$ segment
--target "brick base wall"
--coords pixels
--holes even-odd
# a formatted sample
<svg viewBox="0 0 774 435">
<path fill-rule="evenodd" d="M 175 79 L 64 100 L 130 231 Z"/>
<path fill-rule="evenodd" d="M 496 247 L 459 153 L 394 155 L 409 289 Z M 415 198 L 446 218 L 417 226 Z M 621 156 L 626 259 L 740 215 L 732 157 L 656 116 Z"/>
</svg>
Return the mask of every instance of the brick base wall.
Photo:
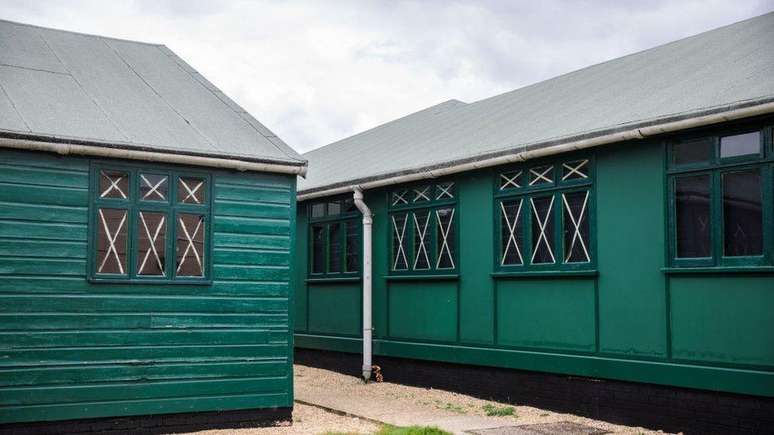
<svg viewBox="0 0 774 435">
<path fill-rule="evenodd" d="M 6 435 L 81 434 L 107 434 L 111 435 L 126 434 L 164 434 L 196 431 L 214 429 L 229 429 L 273 426 L 281 424 L 289 424 L 292 420 L 292 408 L 271 408 L 269 409 L 258 409 L 212 412 L 183 413 L 137 416 L 87 419 L 32 423 L 0 425 L 0 434 Z"/>
<path fill-rule="evenodd" d="M 485 399 L 543 408 L 557 412 L 568 413 L 630 426 L 639 426 L 654 430 L 700 434 L 715 433 L 774 433 L 774 399 L 768 398 L 655 385 L 567 376 L 507 369 L 374 356 L 374 364 L 381 366 L 385 381 L 423 387 L 445 389 Z M 360 377 L 361 355 L 316 350 L 296 349 L 296 363 L 327 369 Z"/>
</svg>

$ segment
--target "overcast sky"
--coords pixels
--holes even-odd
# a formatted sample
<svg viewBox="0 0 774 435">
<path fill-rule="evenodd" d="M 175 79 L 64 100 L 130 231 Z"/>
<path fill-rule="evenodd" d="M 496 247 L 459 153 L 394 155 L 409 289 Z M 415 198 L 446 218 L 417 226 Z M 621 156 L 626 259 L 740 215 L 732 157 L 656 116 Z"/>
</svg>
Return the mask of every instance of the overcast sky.
<svg viewBox="0 0 774 435">
<path fill-rule="evenodd" d="M 469 102 L 534 83 L 570 71 L 774 10 L 774 0 L 737 0 L 671 1 L 649 0 L 589 1 L 333 1 L 139 0 L 126 2 L 98 0 L 66 1 L 0 0 L 0 18 L 76 31 L 165 44 L 301 153 L 423 108 L 453 98 Z"/>
</svg>

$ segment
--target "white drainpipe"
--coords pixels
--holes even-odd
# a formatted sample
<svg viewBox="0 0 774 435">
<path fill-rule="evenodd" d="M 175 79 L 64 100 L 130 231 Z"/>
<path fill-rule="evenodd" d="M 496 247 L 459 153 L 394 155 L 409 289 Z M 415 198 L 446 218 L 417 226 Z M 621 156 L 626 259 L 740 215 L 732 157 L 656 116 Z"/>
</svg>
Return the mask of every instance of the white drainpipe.
<svg viewBox="0 0 774 435">
<path fill-rule="evenodd" d="M 354 203 L 363 216 L 363 251 L 362 306 L 363 312 L 362 316 L 363 322 L 363 356 L 362 375 L 365 382 L 370 380 L 372 368 L 372 232 L 373 214 L 363 200 L 363 194 L 360 186 L 354 186 L 353 191 Z"/>
</svg>

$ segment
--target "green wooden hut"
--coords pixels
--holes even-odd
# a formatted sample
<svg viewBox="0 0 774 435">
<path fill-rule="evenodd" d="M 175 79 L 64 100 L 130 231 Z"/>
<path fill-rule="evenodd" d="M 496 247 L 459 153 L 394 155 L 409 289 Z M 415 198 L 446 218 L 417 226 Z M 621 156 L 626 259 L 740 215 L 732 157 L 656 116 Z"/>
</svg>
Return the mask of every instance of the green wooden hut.
<svg viewBox="0 0 774 435">
<path fill-rule="evenodd" d="M 67 420 L 73 425 L 86 420 L 96 432 L 113 426 L 93 426 L 93 418 L 221 411 L 153 420 L 158 424 L 188 424 L 233 416 L 241 420 L 287 417 L 292 407 L 292 289 L 289 284 L 292 267 L 297 175 L 305 172 L 305 160 L 165 46 L 74 33 L 0 21 L 0 432 L 7 424 Z M 153 426 L 149 417 L 122 427 L 127 430 Z M 67 424 L 56 423 L 57 431 L 67 431 Z"/>
<path fill-rule="evenodd" d="M 364 376 L 369 376 L 370 355 L 451 362 L 774 397 L 774 73 L 774 12 L 584 69 L 473 103 L 448 101 L 307 153 L 310 173 L 299 185 L 297 270 L 296 347 L 365 354 Z M 363 213 L 372 214 L 372 236 L 364 236 Z"/>
</svg>

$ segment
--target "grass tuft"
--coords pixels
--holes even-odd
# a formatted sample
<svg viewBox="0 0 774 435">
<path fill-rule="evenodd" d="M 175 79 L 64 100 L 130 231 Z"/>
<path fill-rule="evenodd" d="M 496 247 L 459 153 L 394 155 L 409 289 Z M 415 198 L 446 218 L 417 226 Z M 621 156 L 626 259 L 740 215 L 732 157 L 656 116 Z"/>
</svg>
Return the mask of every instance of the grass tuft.
<svg viewBox="0 0 774 435">
<path fill-rule="evenodd" d="M 482 408 L 485 412 L 487 416 L 515 416 L 515 409 L 510 406 L 505 406 L 499 407 L 495 405 L 491 404 L 485 404 Z"/>
</svg>

